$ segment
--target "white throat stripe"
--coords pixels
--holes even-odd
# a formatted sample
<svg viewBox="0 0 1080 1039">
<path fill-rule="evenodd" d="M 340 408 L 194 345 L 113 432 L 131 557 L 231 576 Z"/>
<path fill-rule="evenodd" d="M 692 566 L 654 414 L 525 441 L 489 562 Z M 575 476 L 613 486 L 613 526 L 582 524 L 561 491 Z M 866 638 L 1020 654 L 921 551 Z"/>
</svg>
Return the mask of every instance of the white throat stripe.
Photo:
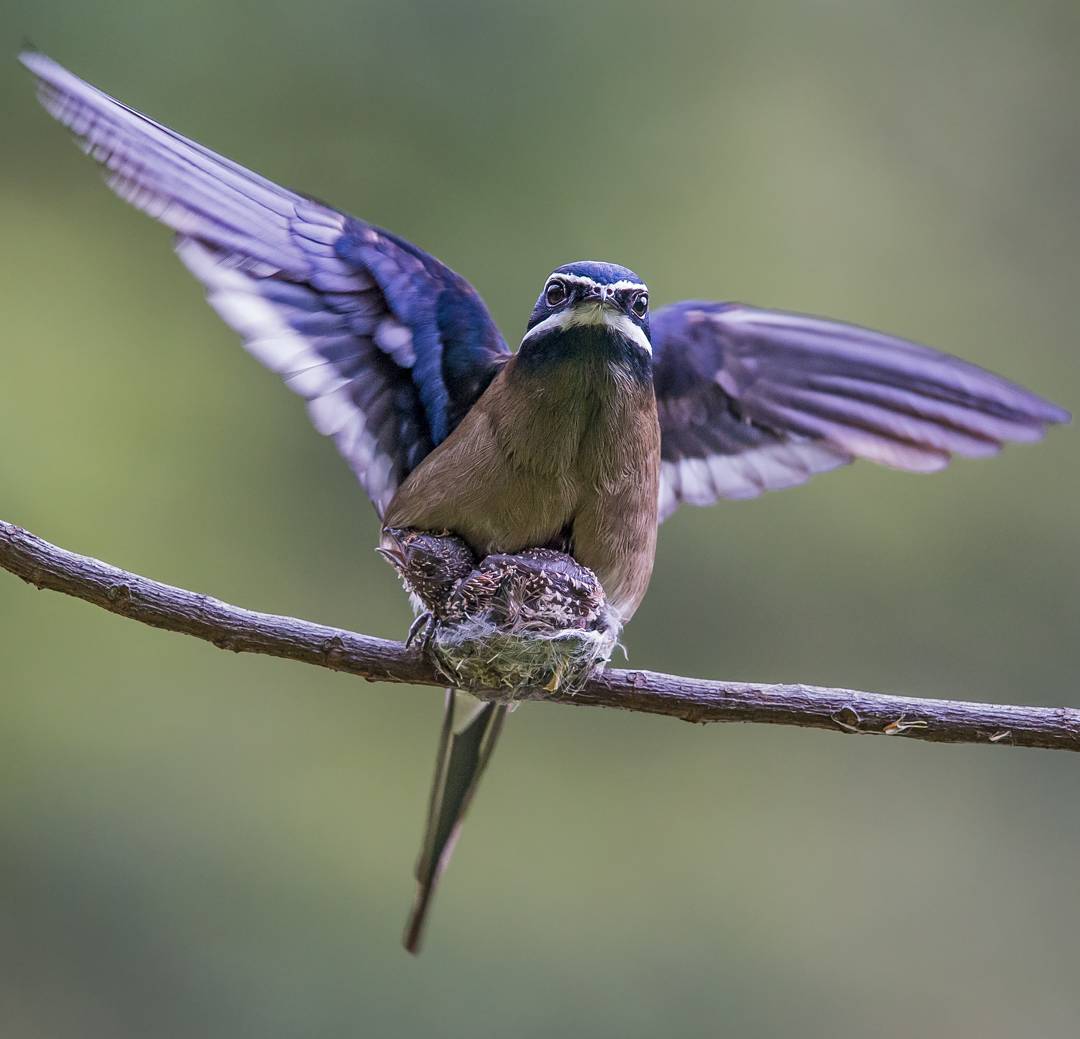
<svg viewBox="0 0 1080 1039">
<path fill-rule="evenodd" d="M 652 347 L 644 331 L 626 315 L 610 308 L 591 304 L 585 304 L 551 315 L 530 329 L 523 338 L 522 343 L 551 331 L 582 326 L 606 326 L 617 331 L 647 353 L 652 355 Z"/>
</svg>

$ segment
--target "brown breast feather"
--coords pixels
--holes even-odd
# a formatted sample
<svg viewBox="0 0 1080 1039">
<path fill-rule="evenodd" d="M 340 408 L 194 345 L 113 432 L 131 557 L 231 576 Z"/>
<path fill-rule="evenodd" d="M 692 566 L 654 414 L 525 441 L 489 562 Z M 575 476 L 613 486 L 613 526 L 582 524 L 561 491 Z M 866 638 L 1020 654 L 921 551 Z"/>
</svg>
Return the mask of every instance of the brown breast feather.
<svg viewBox="0 0 1080 1039">
<path fill-rule="evenodd" d="M 648 584 L 655 550 L 659 462 L 659 432 L 653 391 L 600 357 L 591 363 L 574 362 L 536 376 L 519 372 L 515 357 L 507 364 L 455 430 L 406 478 L 383 517 L 385 526 L 451 531 L 462 537 L 479 556 L 549 545 L 568 545 L 575 558 L 597 574 L 613 607 L 626 619 L 636 610 Z"/>
</svg>

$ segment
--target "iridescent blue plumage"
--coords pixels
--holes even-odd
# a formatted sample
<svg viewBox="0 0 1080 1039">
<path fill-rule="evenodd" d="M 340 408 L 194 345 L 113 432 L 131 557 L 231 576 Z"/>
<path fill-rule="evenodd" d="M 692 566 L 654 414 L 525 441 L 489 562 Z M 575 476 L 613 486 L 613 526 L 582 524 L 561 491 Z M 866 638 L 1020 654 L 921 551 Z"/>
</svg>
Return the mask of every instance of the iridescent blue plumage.
<svg viewBox="0 0 1080 1039">
<path fill-rule="evenodd" d="M 643 280 L 634 271 L 620 265 L 604 261 L 589 260 L 573 261 L 554 269 L 553 274 L 567 274 L 580 277 L 586 277 L 601 284 L 613 284 L 622 281 L 644 284 Z"/>
<path fill-rule="evenodd" d="M 109 184 L 117 193 L 176 231 L 180 258 L 206 286 L 211 304 L 243 337 L 250 352 L 282 376 L 288 386 L 307 400 L 315 428 L 333 439 L 381 512 L 405 476 L 457 424 L 509 353 L 477 292 L 465 280 L 424 251 L 394 235 L 274 184 L 107 96 L 41 54 L 21 56 L 39 81 L 39 95 L 46 108 L 79 137 L 85 149 L 109 170 Z"/>
</svg>

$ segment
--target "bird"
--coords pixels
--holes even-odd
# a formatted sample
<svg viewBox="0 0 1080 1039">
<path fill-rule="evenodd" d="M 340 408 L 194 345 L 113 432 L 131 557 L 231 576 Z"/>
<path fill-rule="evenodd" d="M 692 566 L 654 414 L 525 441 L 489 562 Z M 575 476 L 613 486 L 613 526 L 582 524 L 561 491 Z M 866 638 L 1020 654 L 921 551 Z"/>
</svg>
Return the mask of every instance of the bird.
<svg viewBox="0 0 1080 1039">
<path fill-rule="evenodd" d="M 108 96 L 38 51 L 20 57 L 35 78 L 41 103 L 103 167 L 114 192 L 173 230 L 178 257 L 205 288 L 209 302 L 255 356 L 304 400 L 315 430 L 330 437 L 370 498 L 383 525 L 382 548 L 392 552 L 395 529 L 449 531 L 478 558 L 538 549 L 567 554 L 594 574 L 622 624 L 634 615 L 650 582 L 659 524 L 682 503 L 701 506 L 789 487 L 860 458 L 913 473 L 940 470 L 955 456 L 992 456 L 1008 441 L 1035 441 L 1069 412 L 1013 382 L 938 350 L 853 324 L 735 302 L 692 299 L 653 309 L 647 284 L 628 267 L 582 260 L 559 266 L 544 279 L 517 349 L 512 352 L 474 286 L 425 250 L 380 227 L 260 176 Z M 464 694 L 449 689 L 413 909 L 406 931 L 405 946 L 416 953 L 431 899 L 503 724 L 506 704 L 484 701 L 466 706 Z"/>
<path fill-rule="evenodd" d="M 479 615 L 492 614 L 499 625 L 512 628 L 528 625 L 534 616 L 540 616 L 542 624 L 546 624 L 548 615 L 554 614 L 558 630 L 587 630 L 604 624 L 606 597 L 596 575 L 567 554 L 550 549 L 534 548 L 516 554 L 494 553 L 487 555 L 476 569 L 454 588 L 446 603 L 445 616 L 450 623 L 466 622 Z"/>
<path fill-rule="evenodd" d="M 397 571 L 407 591 L 413 599 L 417 620 L 405 642 L 410 643 L 416 635 L 447 618 L 451 611 L 450 599 L 457 588 L 476 568 L 478 560 L 467 544 L 460 538 L 447 531 L 429 531 L 384 526 L 378 551 Z"/>
</svg>

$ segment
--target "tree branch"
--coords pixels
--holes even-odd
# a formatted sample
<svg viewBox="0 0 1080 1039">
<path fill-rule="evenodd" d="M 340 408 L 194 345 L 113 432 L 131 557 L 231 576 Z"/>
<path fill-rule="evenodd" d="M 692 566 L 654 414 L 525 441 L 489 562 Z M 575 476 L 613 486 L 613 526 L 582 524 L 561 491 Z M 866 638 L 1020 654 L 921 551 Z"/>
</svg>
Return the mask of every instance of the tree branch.
<svg viewBox="0 0 1080 1039">
<path fill-rule="evenodd" d="M 845 733 L 883 734 L 936 742 L 989 744 L 1079 751 L 1080 747 L 1080 710 L 915 698 L 798 684 L 772 685 L 710 681 L 637 670 L 606 669 L 575 695 L 526 690 L 516 695 L 517 699 L 614 708 L 674 717 L 693 722 L 753 722 L 823 729 Z M 292 618 L 246 610 L 197 593 L 157 582 L 57 547 L 12 524 L 0 521 L 0 566 L 33 585 L 74 596 L 113 612 L 155 627 L 191 635 L 232 651 L 265 654 L 345 672 L 368 680 L 445 686 L 423 654 L 402 644 Z M 492 692 L 477 694 L 495 700 L 506 693 Z"/>
</svg>

